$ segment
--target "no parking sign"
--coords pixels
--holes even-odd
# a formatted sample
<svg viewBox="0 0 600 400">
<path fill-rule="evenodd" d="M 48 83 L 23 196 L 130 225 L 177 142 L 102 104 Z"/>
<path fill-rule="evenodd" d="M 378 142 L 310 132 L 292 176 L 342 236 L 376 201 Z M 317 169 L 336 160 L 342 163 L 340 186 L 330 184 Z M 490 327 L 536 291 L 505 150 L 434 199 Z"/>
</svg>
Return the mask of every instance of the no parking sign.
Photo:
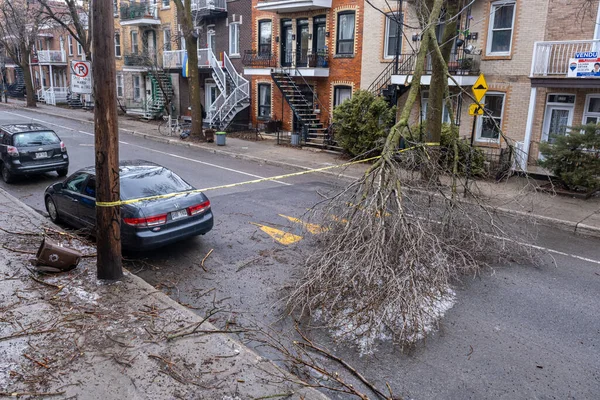
<svg viewBox="0 0 600 400">
<path fill-rule="evenodd" d="M 91 94 L 93 86 L 91 70 L 91 61 L 84 61 L 72 60 L 71 63 L 71 91 L 74 93 L 87 94 Z"/>
</svg>

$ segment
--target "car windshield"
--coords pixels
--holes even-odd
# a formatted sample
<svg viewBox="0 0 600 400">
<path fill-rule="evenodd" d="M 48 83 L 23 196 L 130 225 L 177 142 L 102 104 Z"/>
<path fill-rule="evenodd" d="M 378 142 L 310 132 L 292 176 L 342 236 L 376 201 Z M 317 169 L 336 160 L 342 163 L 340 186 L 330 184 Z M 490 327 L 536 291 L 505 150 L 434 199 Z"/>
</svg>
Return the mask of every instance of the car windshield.
<svg viewBox="0 0 600 400">
<path fill-rule="evenodd" d="M 145 169 L 143 172 L 121 177 L 120 185 L 121 193 L 121 199 L 125 200 L 169 194 L 187 191 L 194 188 L 188 184 L 180 177 L 168 169 L 160 167 Z"/>
<path fill-rule="evenodd" d="M 14 146 L 19 147 L 23 147 L 41 145 L 46 145 L 59 144 L 60 140 L 54 132 L 50 131 L 39 131 L 35 132 L 29 132 L 21 133 L 14 135 L 13 140 Z"/>
</svg>

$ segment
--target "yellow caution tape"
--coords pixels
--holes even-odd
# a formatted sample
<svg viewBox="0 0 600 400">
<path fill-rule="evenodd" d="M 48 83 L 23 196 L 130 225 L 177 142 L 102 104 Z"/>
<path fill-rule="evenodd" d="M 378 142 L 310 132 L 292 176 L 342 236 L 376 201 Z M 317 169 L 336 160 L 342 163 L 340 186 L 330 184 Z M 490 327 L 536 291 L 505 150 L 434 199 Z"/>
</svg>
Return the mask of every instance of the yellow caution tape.
<svg viewBox="0 0 600 400">
<path fill-rule="evenodd" d="M 381 158 L 381 155 L 337 165 L 330 166 L 287 174 L 265 178 L 218 186 L 200 189 L 196 189 L 183 192 L 179 192 L 162 195 L 160 195 L 110 202 L 96 202 L 96 206 L 101 207 L 111 207 L 131 204 L 144 201 L 148 201 L 160 199 L 165 199 L 187 194 L 198 193 L 214 190 L 230 188 L 248 184 L 260 183 L 265 182 L 284 179 L 328 170 L 337 168 L 341 168 L 356 164 L 372 161 Z M 400 153 L 417 148 L 419 146 L 414 146 L 412 147 L 400 150 L 396 153 Z M 424 146 L 439 146 L 441 143 L 423 143 Z"/>
</svg>

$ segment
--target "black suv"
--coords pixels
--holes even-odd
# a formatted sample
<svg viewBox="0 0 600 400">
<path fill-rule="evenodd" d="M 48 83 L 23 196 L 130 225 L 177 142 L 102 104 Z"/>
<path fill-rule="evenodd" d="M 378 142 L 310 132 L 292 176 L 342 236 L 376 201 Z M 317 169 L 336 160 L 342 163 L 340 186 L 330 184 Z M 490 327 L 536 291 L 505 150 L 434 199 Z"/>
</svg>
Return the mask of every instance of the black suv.
<svg viewBox="0 0 600 400">
<path fill-rule="evenodd" d="M 0 126 L 0 167 L 3 180 L 7 183 L 12 183 L 17 175 L 37 174 L 56 170 L 59 176 L 66 176 L 68 172 L 69 160 L 65 144 L 61 140 L 55 132 L 39 124 L 31 123 L 24 124 L 12 124 Z"/>
</svg>

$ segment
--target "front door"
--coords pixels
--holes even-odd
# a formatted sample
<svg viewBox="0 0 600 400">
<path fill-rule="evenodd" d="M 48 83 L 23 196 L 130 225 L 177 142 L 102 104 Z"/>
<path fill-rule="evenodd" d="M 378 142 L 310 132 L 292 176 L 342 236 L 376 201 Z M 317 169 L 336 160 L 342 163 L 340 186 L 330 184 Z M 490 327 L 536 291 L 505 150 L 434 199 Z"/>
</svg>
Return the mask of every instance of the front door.
<svg viewBox="0 0 600 400">
<path fill-rule="evenodd" d="M 546 141 L 549 143 L 554 143 L 557 137 L 564 136 L 567 132 L 568 127 L 572 125 L 573 107 L 568 106 L 548 105 L 546 109 L 543 132 L 542 137 L 542 141 Z"/>
<path fill-rule="evenodd" d="M 214 29 L 210 28 L 207 33 L 207 42 L 208 46 L 213 52 L 214 53 L 215 52 L 216 44 L 216 37 Z"/>
<path fill-rule="evenodd" d="M 150 31 L 146 31 L 145 40 L 145 48 L 146 56 L 150 58 L 150 60 L 155 61 L 156 55 L 156 39 L 155 32 L 152 30 L 148 30 Z"/>
<path fill-rule="evenodd" d="M 218 90 L 215 82 L 206 82 L 205 85 L 205 109 L 206 111 L 210 111 L 211 106 L 215 101 L 218 96 Z"/>
<path fill-rule="evenodd" d="M 293 35 L 292 20 L 283 20 L 281 24 L 282 24 L 281 33 L 282 31 L 281 46 L 281 67 L 288 67 L 292 65 L 293 55 Z"/>
<path fill-rule="evenodd" d="M 153 94 L 152 81 L 150 77 L 150 75 L 146 75 L 145 78 L 145 95 L 146 108 L 150 107 L 153 101 Z"/>
<path fill-rule="evenodd" d="M 309 36 L 309 27 L 307 19 L 298 19 L 297 22 L 296 50 L 296 58 L 297 56 L 296 65 L 298 67 L 308 67 Z"/>
</svg>

